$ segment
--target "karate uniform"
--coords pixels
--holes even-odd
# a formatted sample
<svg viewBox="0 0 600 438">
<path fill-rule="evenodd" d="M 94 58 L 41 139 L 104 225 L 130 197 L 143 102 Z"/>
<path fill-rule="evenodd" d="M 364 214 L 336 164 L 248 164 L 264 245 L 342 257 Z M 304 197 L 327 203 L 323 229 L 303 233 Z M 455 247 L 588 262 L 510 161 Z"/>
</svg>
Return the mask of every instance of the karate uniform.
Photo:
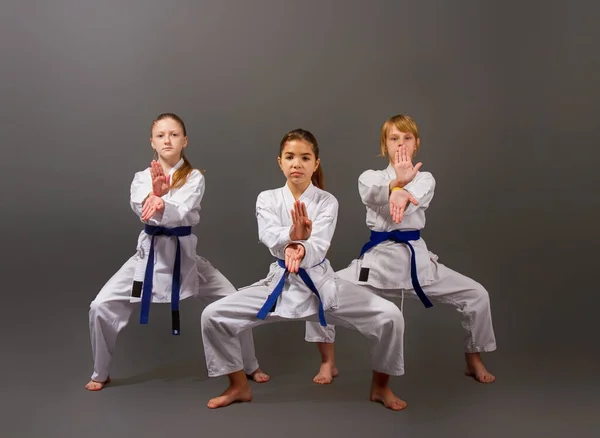
<svg viewBox="0 0 600 438">
<path fill-rule="evenodd" d="M 126 325 L 141 299 L 142 288 L 149 256 L 152 237 L 143 230 L 138 237 L 137 251 L 104 286 L 90 305 L 89 322 L 94 365 L 94 369 L 91 379 L 104 383 L 109 374 L 110 365 L 118 334 Z M 192 297 L 199 298 L 205 305 L 237 291 L 235 287 L 207 260 L 196 255 L 197 238 L 193 233 L 178 238 L 180 243 L 180 300 Z M 205 189 L 205 177 L 197 170 L 193 170 L 182 187 L 172 189 L 162 197 L 165 205 L 164 210 L 156 213 L 147 221 L 146 225 L 170 228 L 198 225 L 200 214 L 200 205 Z M 171 299 L 174 265 L 177 249 L 177 238 L 163 235 L 154 236 L 154 263 L 152 277 L 151 303 L 170 303 Z M 150 169 L 135 173 L 130 192 L 130 203 L 134 212 L 141 217 L 144 199 L 153 191 Z M 245 369 L 249 374 L 258 368 L 251 330 L 240 334 L 240 341 L 243 347 Z M 172 178 L 175 171 L 184 163 L 181 159 L 169 173 Z M 162 311 L 163 307 L 151 306 L 155 310 Z"/>
<path fill-rule="evenodd" d="M 337 224 L 338 202 L 334 196 L 310 184 L 299 200 L 306 205 L 308 216 L 312 221 L 312 233 L 308 239 L 300 242 L 305 248 L 305 256 L 299 267 L 305 270 L 318 292 L 319 298 L 298 274 L 286 274 L 286 268 L 279 262 L 272 263 L 266 278 L 206 307 L 202 315 L 202 333 L 208 373 L 211 378 L 242 370 L 243 365 L 240 343 L 236 336 L 253 327 L 267 323 L 294 320 L 319 321 L 320 302 L 327 324 L 336 324 L 356 329 L 372 343 L 373 370 L 393 375 L 404 374 L 402 344 L 404 325 L 402 314 L 396 305 L 356 286 L 350 282 L 337 278 L 326 257 Z M 290 211 L 295 201 L 287 185 L 281 188 L 259 193 L 256 204 L 259 239 L 278 260 L 285 260 L 285 248 L 291 243 L 289 233 L 292 222 Z M 273 309 L 265 304 L 283 278 L 283 289 Z M 270 311 L 263 320 L 257 316 L 263 308 Z"/>
<path fill-rule="evenodd" d="M 465 331 L 464 348 L 466 352 L 488 352 L 496 349 L 496 342 L 492 322 L 489 295 L 485 288 L 475 281 L 439 263 L 437 255 L 429 251 L 424 240 L 420 237 L 410 243 L 414 249 L 418 282 L 426 296 L 433 303 L 443 303 L 453 305 L 461 316 L 461 324 Z M 366 222 L 369 229 L 376 232 L 420 230 L 425 227 L 425 212 L 434 196 L 435 180 L 430 172 L 418 172 L 412 181 L 404 187 L 418 202 L 417 206 L 409 202 L 401 223 L 397 224 L 393 221 L 389 211 L 389 184 L 395 177 L 395 170 L 391 164 L 384 171 L 367 170 L 359 177 L 358 186 L 361 198 L 366 207 Z M 353 260 L 347 268 L 337 272 L 338 276 L 361 286 L 375 294 L 390 300 L 397 299 L 406 295 L 413 298 L 418 298 L 411 279 L 411 250 L 406 244 L 387 240 L 373 247 L 364 253 L 363 257 Z M 310 342 L 320 342 L 333 343 L 335 338 L 335 326 L 322 327 L 313 323 L 306 323 L 306 340 Z"/>
</svg>

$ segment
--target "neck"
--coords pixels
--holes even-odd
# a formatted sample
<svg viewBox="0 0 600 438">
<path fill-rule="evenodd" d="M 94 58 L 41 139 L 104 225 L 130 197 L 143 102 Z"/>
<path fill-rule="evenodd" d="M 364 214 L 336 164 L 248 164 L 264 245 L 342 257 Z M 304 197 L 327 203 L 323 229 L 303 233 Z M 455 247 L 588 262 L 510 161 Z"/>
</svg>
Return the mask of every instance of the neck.
<svg viewBox="0 0 600 438">
<path fill-rule="evenodd" d="M 307 182 L 300 185 L 291 183 L 288 179 L 287 184 L 287 185 L 291 192 L 294 197 L 295 200 L 298 200 L 300 197 L 308 187 L 310 185 L 310 181 Z"/>
<path fill-rule="evenodd" d="M 176 159 L 166 160 L 159 156 L 158 159 L 159 164 L 161 165 L 165 173 L 166 173 L 170 172 L 175 165 L 180 161 L 181 157 Z"/>
</svg>

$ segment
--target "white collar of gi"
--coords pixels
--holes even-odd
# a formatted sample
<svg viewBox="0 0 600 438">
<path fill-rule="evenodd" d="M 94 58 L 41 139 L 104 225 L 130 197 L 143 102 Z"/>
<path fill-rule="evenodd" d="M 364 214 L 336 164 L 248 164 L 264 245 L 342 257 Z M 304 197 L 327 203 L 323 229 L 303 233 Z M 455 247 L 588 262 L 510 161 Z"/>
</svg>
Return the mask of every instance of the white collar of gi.
<svg viewBox="0 0 600 438">
<path fill-rule="evenodd" d="M 300 197 L 299 200 L 305 202 L 309 200 L 317 190 L 316 186 L 312 185 L 312 180 Z M 287 183 L 282 188 L 284 194 L 284 198 L 289 208 L 294 204 L 295 200 L 293 195 Z"/>
<path fill-rule="evenodd" d="M 184 161 L 182 157 L 173 167 L 169 172 L 168 175 L 171 176 L 173 175 L 175 171 L 181 167 L 184 163 Z"/>
</svg>

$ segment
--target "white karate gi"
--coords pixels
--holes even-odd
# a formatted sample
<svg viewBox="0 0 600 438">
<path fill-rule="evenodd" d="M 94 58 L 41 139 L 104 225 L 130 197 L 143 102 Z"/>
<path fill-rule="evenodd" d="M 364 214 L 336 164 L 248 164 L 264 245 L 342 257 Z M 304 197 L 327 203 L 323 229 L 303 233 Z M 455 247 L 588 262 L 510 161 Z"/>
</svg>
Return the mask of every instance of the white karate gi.
<svg viewBox="0 0 600 438">
<path fill-rule="evenodd" d="M 140 297 L 132 297 L 132 288 L 134 281 L 143 281 L 150 245 L 151 236 L 142 231 L 138 239 L 137 251 L 104 286 L 90 305 L 89 322 L 94 365 L 94 370 L 91 378 L 96 381 L 103 382 L 107 379 L 118 333 L 127 325 L 134 309 L 139 308 Z M 199 298 L 205 305 L 237 291 L 235 287 L 207 260 L 196 255 L 197 237 L 193 234 L 180 238 L 181 258 L 181 277 L 180 300 L 191 297 Z M 193 170 L 182 187 L 171 190 L 162 198 L 165 204 L 164 211 L 153 215 L 146 224 L 170 228 L 182 226 L 195 226 L 199 221 L 200 205 L 205 189 L 205 178 L 198 170 Z M 170 303 L 174 263 L 177 243 L 175 237 L 156 236 L 154 246 L 154 268 L 152 298 L 152 303 Z M 141 217 L 143 200 L 152 192 L 152 182 L 149 168 L 135 174 L 131 187 L 130 203 L 134 212 Z M 249 373 L 253 372 L 259 367 L 254 353 L 253 337 L 251 331 L 240 333 L 245 369 Z M 172 177 L 177 168 L 181 167 L 183 159 L 168 173 Z M 150 316 L 156 310 L 156 306 L 150 305 Z"/>
<path fill-rule="evenodd" d="M 356 329 L 371 342 L 373 369 L 391 375 L 400 375 L 404 373 L 402 344 L 404 325 L 402 314 L 396 305 L 348 282 L 337 278 L 326 257 L 337 222 L 338 203 L 335 197 L 311 184 L 300 197 L 300 201 L 306 204 L 308 216 L 313 222 L 311 235 L 308 240 L 299 242 L 304 246 L 306 254 L 300 266 L 305 269 L 315 285 L 322 299 L 328 324 L 336 324 Z M 318 321 L 318 299 L 304 283 L 298 274 L 289 274 L 282 293 L 277 301 L 275 311 L 262 320 L 257 318 L 257 314 L 286 271 L 275 262 L 270 267 L 267 277 L 245 288 L 206 307 L 202 315 L 202 333 L 208 373 L 211 378 L 240 371 L 243 366 L 239 340 L 235 338 L 239 334 L 261 324 L 289 320 L 305 320 Z M 256 211 L 260 241 L 268 247 L 272 255 L 279 259 L 285 259 L 285 247 L 291 243 L 289 233 L 292 222 L 290 211 L 295 201 L 287 185 L 281 188 L 262 192 L 257 198 Z"/>
<path fill-rule="evenodd" d="M 415 251 L 418 279 L 423 290 L 432 303 L 443 303 L 453 305 L 461 315 L 462 323 L 465 333 L 464 348 L 466 352 L 488 352 L 496 349 L 496 342 L 492 323 L 489 296 L 485 288 L 475 281 L 439 263 L 437 255 L 429 251 L 424 240 L 410 241 Z M 367 211 L 366 222 L 369 229 L 374 231 L 421 230 L 426 225 L 425 212 L 434 196 L 435 180 L 430 172 L 418 172 L 415 178 L 404 187 L 418 201 L 419 205 L 410 203 L 404 214 L 402 222 L 397 224 L 393 221 L 389 211 L 389 183 L 396 178 L 394 169 L 391 163 L 385 170 L 377 171 L 369 170 L 360 175 L 358 183 L 359 193 Z M 399 298 L 405 294 L 413 298 L 419 299 L 412 285 L 410 271 L 411 252 L 407 245 L 388 240 L 368 250 L 361 259 L 354 259 L 347 268 L 337 272 L 338 276 L 363 287 L 380 296 L 390 300 Z M 310 342 L 320 342 L 333 343 L 335 338 L 335 326 L 324 327 L 308 322 L 306 326 L 306 340 Z M 365 282 L 358 279 L 362 268 L 368 269 L 368 277 Z"/>
</svg>

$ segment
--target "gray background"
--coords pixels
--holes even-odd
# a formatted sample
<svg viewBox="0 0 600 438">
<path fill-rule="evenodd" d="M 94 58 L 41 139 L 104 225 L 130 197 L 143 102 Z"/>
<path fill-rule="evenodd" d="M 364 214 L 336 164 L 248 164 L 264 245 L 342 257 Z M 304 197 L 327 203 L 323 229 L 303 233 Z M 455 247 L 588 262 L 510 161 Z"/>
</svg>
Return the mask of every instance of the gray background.
<svg viewBox="0 0 600 438">
<path fill-rule="evenodd" d="M 167 436 L 173 427 L 180 435 L 317 436 L 502 436 L 508 432 L 518 436 L 590 436 L 597 427 L 599 346 L 597 341 L 598 187 L 596 130 L 599 107 L 598 5 L 584 2 L 448 1 L 124 1 L 3 1 L 0 18 L 2 228 L 1 301 L 2 436 Z M 410 403 L 407 411 L 395 414 L 367 401 L 369 373 L 368 344 L 356 333 L 339 329 L 337 349 L 341 375 L 332 386 L 322 387 L 310 383 L 319 361 L 314 347 L 303 342 L 303 323 L 260 327 L 255 331 L 258 359 L 274 379 L 267 385 L 255 385 L 255 402 L 217 411 L 205 409 L 205 402 L 224 388 L 226 379 L 206 379 L 199 326 L 200 306 L 188 301 L 183 306 L 183 337 L 170 337 L 168 306 L 158 306 L 148 327 L 132 322 L 119 339 L 111 389 L 92 394 L 83 389 L 92 369 L 87 322 L 88 303 L 134 250 L 140 223 L 127 205 L 132 174 L 148 165 L 152 155 L 148 140 L 150 122 L 161 111 L 179 113 L 188 125 L 188 155 L 195 166 L 206 171 L 207 187 L 198 233 L 199 250 L 239 288 L 264 277 L 271 257 L 257 239 L 254 204 L 258 192 L 285 183 L 276 162 L 280 137 L 298 126 L 312 131 L 320 141 L 327 187 L 340 201 L 340 218 L 329 257 L 335 269 L 343 268 L 357 253 L 368 235 L 356 186 L 357 177 L 364 169 L 386 167 L 378 154 L 379 127 L 391 114 L 408 113 L 418 120 L 422 138 L 420 158 L 438 183 L 423 237 L 443 263 L 480 281 L 490 292 L 499 350 L 485 359 L 499 381 L 491 386 L 478 385 L 462 376 L 462 332 L 454 310 L 438 306 L 426 311 L 417 301 L 405 303 L 407 376 L 393 380 L 393 388 Z"/>
</svg>

